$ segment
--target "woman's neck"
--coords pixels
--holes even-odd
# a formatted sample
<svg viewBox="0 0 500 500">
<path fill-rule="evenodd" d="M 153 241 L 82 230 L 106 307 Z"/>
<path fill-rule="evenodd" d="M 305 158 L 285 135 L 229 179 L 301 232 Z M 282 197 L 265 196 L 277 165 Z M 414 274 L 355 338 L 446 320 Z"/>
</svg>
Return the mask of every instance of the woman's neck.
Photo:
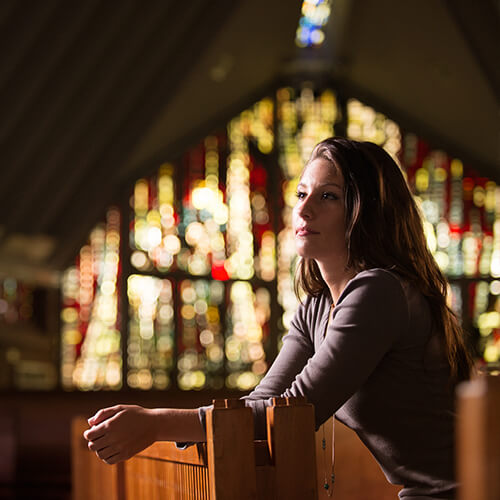
<svg viewBox="0 0 500 500">
<path fill-rule="evenodd" d="M 346 270 L 345 266 L 328 266 L 321 262 L 317 262 L 319 268 L 322 276 L 328 287 L 334 304 L 336 304 L 340 295 L 347 284 L 357 273 L 356 271 L 350 268 Z"/>
</svg>

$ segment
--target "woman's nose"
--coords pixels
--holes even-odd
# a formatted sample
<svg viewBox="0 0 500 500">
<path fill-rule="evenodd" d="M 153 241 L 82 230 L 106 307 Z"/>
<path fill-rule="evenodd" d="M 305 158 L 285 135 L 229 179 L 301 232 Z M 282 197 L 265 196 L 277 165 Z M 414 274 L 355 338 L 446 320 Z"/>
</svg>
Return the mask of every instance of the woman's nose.
<svg viewBox="0 0 500 500">
<path fill-rule="evenodd" d="M 314 207 L 312 206 L 312 202 L 310 198 L 308 197 L 301 202 L 298 208 L 298 212 L 299 216 L 305 219 L 310 219 L 314 214 Z"/>
</svg>

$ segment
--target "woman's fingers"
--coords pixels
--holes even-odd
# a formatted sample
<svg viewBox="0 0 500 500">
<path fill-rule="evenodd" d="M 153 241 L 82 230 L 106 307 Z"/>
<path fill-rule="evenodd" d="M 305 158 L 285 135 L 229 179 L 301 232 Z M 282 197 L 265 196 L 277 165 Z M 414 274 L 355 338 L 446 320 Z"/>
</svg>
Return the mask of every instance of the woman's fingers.
<svg viewBox="0 0 500 500">
<path fill-rule="evenodd" d="M 109 446 L 108 440 L 104 439 L 106 438 L 102 438 L 94 441 L 89 441 L 88 444 L 88 448 L 92 451 L 98 452 L 99 451 L 103 450 Z"/>
<path fill-rule="evenodd" d="M 97 411 L 96 415 L 87 420 L 92 427 L 83 433 L 85 440 L 94 441 L 103 437 L 109 432 L 110 420 L 126 408 L 122 405 L 118 405 L 107 408 Z"/>
<path fill-rule="evenodd" d="M 126 460 L 132 456 L 131 453 L 124 449 L 118 444 L 107 446 L 100 448 L 98 443 L 93 443 L 92 449 L 89 442 L 89 448 L 103 461 L 108 464 L 115 464 L 120 462 Z"/>
<path fill-rule="evenodd" d="M 84 431 L 83 435 L 86 440 L 91 441 L 96 441 L 99 439 L 103 438 L 106 434 L 108 430 L 108 426 L 105 424 L 100 424 L 102 425 L 97 425 L 85 431 Z"/>
<path fill-rule="evenodd" d="M 130 457 L 128 457 L 119 452 L 115 452 L 117 453 L 113 453 L 105 458 L 100 457 L 104 462 L 110 465 L 116 464 L 126 459 Z"/>
<path fill-rule="evenodd" d="M 93 426 L 97 425 L 103 421 L 110 418 L 123 409 L 123 405 L 114 405 L 116 406 L 105 408 L 100 410 L 93 416 L 88 419 L 89 425 Z"/>
</svg>

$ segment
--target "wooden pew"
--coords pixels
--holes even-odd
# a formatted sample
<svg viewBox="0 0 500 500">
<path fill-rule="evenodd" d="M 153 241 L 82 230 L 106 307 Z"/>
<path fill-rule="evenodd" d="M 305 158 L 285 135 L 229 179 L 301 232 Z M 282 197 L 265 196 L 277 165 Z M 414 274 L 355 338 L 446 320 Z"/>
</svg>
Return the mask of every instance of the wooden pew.
<svg viewBox="0 0 500 500">
<path fill-rule="evenodd" d="M 460 486 L 458 500 L 500 500 L 500 376 L 483 376 L 474 380 L 459 385 L 457 392 L 457 476 Z"/>
<path fill-rule="evenodd" d="M 253 418 L 251 408 L 244 408 L 244 402 L 237 400 L 215 400 L 213 410 L 207 411 L 207 442 L 180 451 L 173 443 L 161 442 L 155 444 L 118 466 L 106 466 L 87 447 L 82 435 L 87 426 L 84 418 L 73 421 L 73 499 L 150 500 L 224 500 L 245 499 L 280 500 L 317 500 L 317 494 L 314 431 L 314 413 L 313 406 L 298 398 L 275 398 L 272 406 L 267 409 L 267 441 L 253 441 Z"/>
<path fill-rule="evenodd" d="M 123 483 L 124 485 L 123 474 L 124 464 L 108 465 L 98 459 L 96 455 L 88 449 L 87 442 L 83 437 L 83 432 L 89 428 L 88 424 L 85 418 L 81 417 L 73 418 L 71 433 L 71 450 L 72 500 L 96 500 L 100 499 L 113 500 L 124 500 Z"/>
</svg>

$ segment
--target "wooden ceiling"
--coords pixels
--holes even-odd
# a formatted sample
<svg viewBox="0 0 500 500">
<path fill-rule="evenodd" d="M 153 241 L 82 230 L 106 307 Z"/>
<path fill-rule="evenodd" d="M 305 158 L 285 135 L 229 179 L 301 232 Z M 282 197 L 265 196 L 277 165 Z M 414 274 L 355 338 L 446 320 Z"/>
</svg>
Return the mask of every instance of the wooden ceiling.
<svg viewBox="0 0 500 500">
<path fill-rule="evenodd" d="M 483 173 L 500 181 L 500 125 L 499 4 L 498 0 L 467 1 L 333 0 L 333 12 L 327 31 L 327 43 L 313 55 L 294 46 L 295 31 L 300 14 L 301 0 L 192 0 L 183 3 L 170 0 L 3 0 L 0 4 L 0 49 L 2 53 L 0 80 L 0 275 L 10 273 L 21 278 L 56 282 L 57 272 L 67 266 L 107 207 L 125 197 L 133 179 L 150 172 L 161 161 L 172 158 L 278 84 L 304 76 L 326 75 L 347 94 L 359 97 L 434 143 L 472 164 Z"/>
</svg>

